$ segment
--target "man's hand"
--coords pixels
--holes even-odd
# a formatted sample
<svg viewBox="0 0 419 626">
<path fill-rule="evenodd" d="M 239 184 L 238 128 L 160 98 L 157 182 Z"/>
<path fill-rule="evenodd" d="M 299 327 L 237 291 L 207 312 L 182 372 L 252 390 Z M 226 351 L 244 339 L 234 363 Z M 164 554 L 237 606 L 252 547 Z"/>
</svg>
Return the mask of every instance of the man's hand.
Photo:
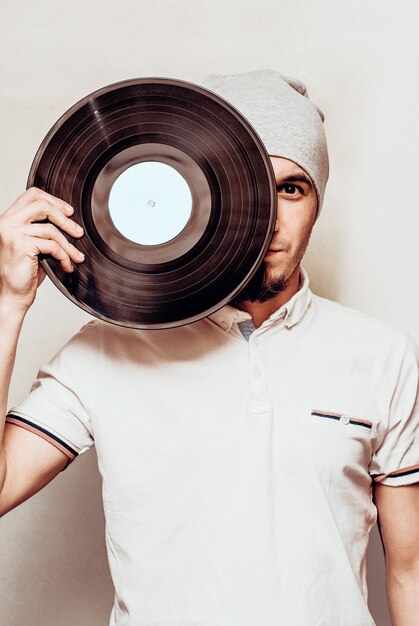
<svg viewBox="0 0 419 626">
<path fill-rule="evenodd" d="M 27 190 L 0 216 L 0 304 L 24 314 L 34 301 L 37 288 L 44 278 L 45 274 L 37 259 L 40 254 L 49 254 L 60 262 L 63 270 L 67 272 L 73 271 L 73 263 L 81 263 L 85 256 L 75 248 L 60 231 L 64 232 L 73 237 L 81 237 L 84 230 L 69 217 L 75 212 L 69 204 L 35 187 Z"/>
</svg>

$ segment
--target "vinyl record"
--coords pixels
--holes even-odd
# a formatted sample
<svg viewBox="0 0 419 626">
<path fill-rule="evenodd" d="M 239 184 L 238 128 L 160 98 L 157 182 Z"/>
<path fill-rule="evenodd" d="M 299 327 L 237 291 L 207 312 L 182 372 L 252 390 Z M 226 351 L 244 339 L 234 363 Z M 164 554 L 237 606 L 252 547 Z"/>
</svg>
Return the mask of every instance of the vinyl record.
<svg viewBox="0 0 419 626">
<path fill-rule="evenodd" d="M 179 326 L 207 316 L 231 300 L 253 276 L 268 250 L 275 224 L 277 203 L 274 172 L 264 145 L 250 123 L 231 105 L 211 91 L 185 81 L 154 77 L 123 81 L 98 90 L 77 103 L 58 120 L 41 144 L 30 170 L 27 187 L 36 186 L 72 205 L 75 209 L 74 220 L 83 226 L 85 233 L 81 239 L 70 239 L 71 243 L 85 254 L 85 259 L 70 275 L 63 271 L 59 262 L 52 258 L 44 258 L 41 262 L 47 274 L 64 294 L 83 309 L 99 318 L 125 326 L 156 329 Z"/>
</svg>

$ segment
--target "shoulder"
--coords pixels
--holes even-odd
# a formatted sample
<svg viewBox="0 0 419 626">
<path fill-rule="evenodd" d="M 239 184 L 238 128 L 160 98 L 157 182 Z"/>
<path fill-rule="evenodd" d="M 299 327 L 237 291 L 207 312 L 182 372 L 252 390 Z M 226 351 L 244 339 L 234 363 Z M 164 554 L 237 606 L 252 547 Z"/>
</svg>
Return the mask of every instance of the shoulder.
<svg viewBox="0 0 419 626">
<path fill-rule="evenodd" d="M 91 367 L 101 351 L 101 331 L 98 321 L 94 320 L 86 324 L 70 338 L 61 347 L 48 364 L 44 365 L 42 369 L 47 372 L 52 371 L 64 370 L 68 368 L 84 370 Z"/>
<path fill-rule="evenodd" d="M 378 318 L 374 317 L 352 308 L 344 306 L 338 303 L 313 294 L 312 302 L 315 314 L 315 322 L 321 333 L 339 345 L 345 344 L 348 349 L 352 346 L 360 351 L 372 351 L 378 355 L 389 354 L 398 355 L 402 358 L 409 346 L 415 346 L 414 342 L 404 330 Z"/>
<path fill-rule="evenodd" d="M 102 332 L 100 320 L 92 320 L 80 328 L 80 330 L 73 335 L 66 343 L 63 347 L 61 351 L 66 350 L 94 350 L 99 345 Z"/>
<path fill-rule="evenodd" d="M 85 350 L 89 350 L 101 355 L 107 359 L 114 360 L 124 359 L 147 362 L 171 358 L 175 359 L 188 358 L 193 358 L 206 349 L 206 345 L 213 342 L 213 333 L 212 326 L 205 318 L 196 322 L 187 325 L 171 328 L 158 330 L 148 329 L 143 330 L 124 327 L 98 320 L 91 322 L 82 328 L 80 332 L 70 341 L 83 346 Z"/>
</svg>

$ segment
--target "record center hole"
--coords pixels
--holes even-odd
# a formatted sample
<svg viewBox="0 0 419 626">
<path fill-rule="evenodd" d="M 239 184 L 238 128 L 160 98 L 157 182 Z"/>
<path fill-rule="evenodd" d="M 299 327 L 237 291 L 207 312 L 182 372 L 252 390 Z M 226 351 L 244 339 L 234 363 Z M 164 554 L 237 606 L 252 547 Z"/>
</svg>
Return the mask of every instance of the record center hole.
<svg viewBox="0 0 419 626">
<path fill-rule="evenodd" d="M 136 243 L 144 245 L 157 245 L 167 242 L 179 235 L 185 227 L 190 218 L 192 210 L 192 197 L 190 189 L 185 179 L 176 169 L 164 163 L 153 161 L 147 161 L 129 167 L 116 179 L 111 189 L 109 197 L 109 210 L 111 218 L 115 226 L 124 237 Z M 151 213 L 149 208 L 155 208 Z"/>
</svg>

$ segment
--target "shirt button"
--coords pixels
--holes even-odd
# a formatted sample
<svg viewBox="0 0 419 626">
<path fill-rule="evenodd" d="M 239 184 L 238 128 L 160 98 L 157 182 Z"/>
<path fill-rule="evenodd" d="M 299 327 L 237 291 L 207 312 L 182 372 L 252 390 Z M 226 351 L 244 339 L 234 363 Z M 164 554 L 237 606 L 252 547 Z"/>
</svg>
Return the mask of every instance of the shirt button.
<svg viewBox="0 0 419 626">
<path fill-rule="evenodd" d="M 253 371 L 254 375 L 258 377 L 262 376 L 262 374 L 261 370 L 258 366 L 254 366 L 256 367 L 253 367 Z"/>
<path fill-rule="evenodd" d="M 340 420 L 344 425 L 348 425 L 350 423 L 350 419 L 349 416 L 345 415 L 342 415 L 340 419 Z"/>
</svg>

